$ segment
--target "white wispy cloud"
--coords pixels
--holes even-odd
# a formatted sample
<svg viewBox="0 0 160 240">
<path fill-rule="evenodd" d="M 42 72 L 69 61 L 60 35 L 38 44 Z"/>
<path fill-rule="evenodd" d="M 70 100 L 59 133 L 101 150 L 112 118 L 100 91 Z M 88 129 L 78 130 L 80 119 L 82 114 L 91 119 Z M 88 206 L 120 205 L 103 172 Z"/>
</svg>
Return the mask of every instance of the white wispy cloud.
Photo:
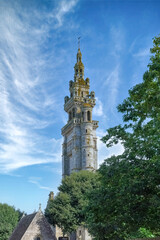
<svg viewBox="0 0 160 240">
<path fill-rule="evenodd" d="M 149 56 L 150 52 L 150 48 L 148 47 L 146 48 L 140 49 L 138 52 L 133 54 L 134 57 L 144 57 Z"/>
<path fill-rule="evenodd" d="M 131 75 L 131 82 L 132 86 L 142 81 L 143 75 L 145 70 L 147 70 L 147 66 L 149 62 L 149 59 L 151 55 L 150 51 L 151 45 L 152 47 L 151 39 L 147 37 L 137 36 L 132 42 L 128 52 L 133 61 L 132 64 L 133 73 Z"/>
<path fill-rule="evenodd" d="M 78 0 L 73 0 L 67 1 L 69 0 L 62 0 L 64 1 L 60 1 L 58 6 L 56 10 L 55 9 L 54 17 L 57 21 L 57 24 L 54 26 L 59 27 L 63 24 L 64 17 L 68 12 L 73 11 L 75 5 L 77 4 Z"/>
<path fill-rule="evenodd" d="M 118 100 L 118 96 L 120 93 L 119 88 L 120 82 L 123 80 L 120 78 L 120 74 L 122 69 L 121 64 L 121 60 L 120 60 L 123 54 L 125 47 L 125 32 L 123 26 L 122 26 L 119 24 L 118 26 L 112 25 L 110 28 L 110 45 L 111 49 L 110 52 L 111 56 L 111 60 L 112 64 L 111 64 L 109 69 L 107 69 L 107 72 L 105 77 L 103 86 L 106 90 L 106 98 L 105 102 L 106 102 L 107 111 L 112 113 L 113 114 L 115 113 L 116 107 L 118 103 L 117 98 Z"/>
<path fill-rule="evenodd" d="M 93 109 L 93 115 L 98 116 L 104 116 L 103 105 L 101 99 L 100 101 L 98 97 L 96 97 L 96 104 L 94 108 Z"/>
<path fill-rule="evenodd" d="M 101 138 L 107 134 L 101 129 L 100 128 L 97 132 L 97 139 L 98 155 L 98 165 L 101 165 L 104 161 L 106 159 L 114 155 L 116 156 L 122 154 L 124 150 L 124 148 L 121 143 L 119 143 L 110 148 L 107 148 L 105 144 L 101 141 Z"/>
<path fill-rule="evenodd" d="M 28 183 L 29 182 L 36 185 L 37 187 L 44 190 L 50 191 L 54 190 L 52 188 L 47 186 L 41 185 L 41 183 L 40 183 L 42 179 L 38 177 L 31 177 L 28 179 Z"/>
<path fill-rule="evenodd" d="M 147 38 L 143 39 L 140 38 L 140 36 L 135 39 L 133 41 L 129 49 L 129 53 L 134 57 L 141 61 L 143 61 L 142 58 L 146 58 L 147 57 L 150 55 L 150 40 L 149 42 Z M 142 44 L 143 42 L 143 46 Z"/>
<path fill-rule="evenodd" d="M 49 12 L 37 10 L 31 7 L 28 9 L 23 9 L 21 1 L 9 2 L 2 1 L 0 7 L 0 14 L 3 21 L 0 21 L 0 110 L 0 173 L 8 173 L 21 167 L 37 164 L 42 164 L 50 162 L 56 162 L 61 161 L 61 149 L 62 139 L 58 139 L 54 138 L 50 135 L 46 137 L 47 131 L 47 127 L 51 127 L 57 119 L 59 111 L 59 103 L 56 91 L 54 91 L 54 81 L 57 81 L 56 76 L 50 75 L 50 66 L 52 62 L 52 71 L 61 63 L 60 57 L 55 54 L 54 44 L 51 52 L 47 51 L 46 43 L 50 35 L 50 32 L 53 27 L 57 28 L 62 26 L 66 14 L 73 10 L 78 1 L 71 1 L 67 6 L 67 1 L 61 1 L 57 6 L 55 16 L 55 8 Z M 57 18 L 58 24 L 53 20 Z M 46 131 L 44 135 L 41 130 Z M 46 50 L 43 53 L 43 47 Z"/>
<path fill-rule="evenodd" d="M 125 34 L 123 28 L 120 26 L 116 26 L 112 25 L 110 29 L 110 34 L 112 41 L 112 53 L 116 58 L 121 56 L 120 55 L 120 54 L 124 48 L 125 38 Z"/>
<path fill-rule="evenodd" d="M 119 65 L 116 65 L 116 66 L 109 74 L 106 79 L 104 83 L 105 87 L 107 87 L 109 93 L 107 97 L 107 109 L 111 111 L 112 112 L 116 111 L 115 110 L 115 108 L 117 104 L 117 98 L 119 91 L 120 78 L 119 73 L 120 75 L 120 69 Z"/>
</svg>

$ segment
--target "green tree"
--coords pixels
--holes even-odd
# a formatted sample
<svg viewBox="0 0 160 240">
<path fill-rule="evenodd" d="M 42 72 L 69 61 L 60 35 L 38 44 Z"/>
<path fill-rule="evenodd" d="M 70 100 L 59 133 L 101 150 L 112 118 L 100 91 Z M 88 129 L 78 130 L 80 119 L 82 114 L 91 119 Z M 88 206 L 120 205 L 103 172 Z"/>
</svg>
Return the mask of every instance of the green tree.
<svg viewBox="0 0 160 240">
<path fill-rule="evenodd" d="M 1 204 L 0 202 L 0 240 L 8 240 L 8 239 L 11 235 L 18 222 L 19 218 L 19 212 L 15 210 L 15 208 L 6 204 Z"/>
<path fill-rule="evenodd" d="M 85 171 L 81 171 L 77 173 L 73 173 L 69 176 L 66 176 L 62 181 L 62 183 L 59 188 L 59 192 L 55 199 L 48 202 L 47 207 L 45 211 L 45 215 L 48 219 L 50 223 L 54 225 L 58 225 L 62 230 L 64 234 L 66 233 L 70 233 L 76 230 L 78 226 L 85 224 L 85 213 L 83 210 L 84 206 L 86 205 L 88 200 L 86 196 L 90 190 L 96 188 L 98 185 L 98 176 L 96 173 Z"/>
<path fill-rule="evenodd" d="M 133 87 L 129 92 L 129 97 L 122 102 L 118 107 L 118 111 L 122 113 L 124 124 L 107 130 L 107 135 L 101 139 L 108 148 L 120 142 L 124 147 L 124 151 L 122 155 L 117 156 L 113 156 L 105 161 L 99 169 L 101 187 L 90 192 L 89 203 L 86 209 L 87 214 L 86 219 L 90 233 L 97 239 L 101 240 L 108 239 L 126 239 L 134 233 L 143 229 L 147 229 L 157 235 L 159 235 L 160 223 L 160 141 L 160 37 L 153 38 L 153 47 L 151 50 L 152 55 L 148 67 L 148 71 L 144 72 L 143 82 Z"/>
</svg>

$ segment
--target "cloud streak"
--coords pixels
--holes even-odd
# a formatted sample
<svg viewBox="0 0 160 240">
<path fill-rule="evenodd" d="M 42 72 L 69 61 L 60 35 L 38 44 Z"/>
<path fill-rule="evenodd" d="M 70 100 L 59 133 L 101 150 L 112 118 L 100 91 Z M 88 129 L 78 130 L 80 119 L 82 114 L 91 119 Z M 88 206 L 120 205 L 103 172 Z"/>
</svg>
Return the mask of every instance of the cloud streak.
<svg viewBox="0 0 160 240">
<path fill-rule="evenodd" d="M 96 116 L 104 116 L 103 108 L 103 104 L 102 104 L 101 100 L 98 99 L 98 97 L 96 97 L 96 104 L 94 108 L 93 109 L 93 115 Z"/>
<path fill-rule="evenodd" d="M 40 184 L 41 178 L 35 177 L 30 177 L 28 181 L 30 183 L 34 184 L 39 188 L 43 190 L 52 191 L 53 189 L 47 186 L 46 186 Z"/>
<path fill-rule="evenodd" d="M 107 109 L 112 112 L 116 111 L 115 110 L 115 108 L 117 104 L 117 98 L 119 91 L 120 76 L 119 78 L 120 71 L 120 67 L 117 63 L 117 66 L 111 71 L 106 80 L 104 85 L 108 87 L 107 88 L 109 92 L 108 96 L 110 97 L 107 100 Z"/>
<path fill-rule="evenodd" d="M 50 162 L 56 162 L 61 161 L 61 149 L 62 139 L 52 138 L 51 134 L 46 137 L 47 128 L 51 128 L 56 120 L 59 112 L 59 103 L 54 92 L 54 86 L 53 82 L 57 77 L 51 79 L 49 65 L 52 60 L 52 71 L 59 63 L 59 58 L 55 56 L 54 47 L 52 51 L 43 53 L 43 46 L 46 50 L 46 44 L 52 27 L 58 28 L 62 26 L 66 14 L 75 7 L 77 1 L 72 1 L 67 5 L 67 1 L 62 1 L 57 7 L 56 16 L 51 12 L 39 11 L 38 13 L 34 8 L 23 11 L 23 7 L 18 0 L 15 4 L 11 2 L 9 3 L 2 2 L 0 8 L 0 13 L 3 20 L 0 23 L 0 83 L 0 167 L 0 173 L 8 173 L 21 167 L 37 164 L 42 164 Z M 53 24 L 55 17 L 59 23 Z M 48 70 L 48 76 L 44 73 Z"/>
<path fill-rule="evenodd" d="M 56 10 L 53 16 L 57 21 L 57 24 L 54 26 L 58 27 L 62 26 L 65 14 L 69 13 L 67 12 L 73 11 L 73 10 L 75 6 L 78 2 L 78 0 L 72 0 L 68 1 L 65 0 L 61 1 L 60 1 L 59 5 Z"/>
<path fill-rule="evenodd" d="M 98 165 L 101 165 L 104 161 L 106 159 L 114 155 L 116 156 L 122 154 L 124 152 L 124 148 L 122 144 L 120 143 L 117 144 L 112 147 L 108 148 L 106 146 L 101 140 L 102 137 L 106 135 L 106 134 L 103 130 L 99 129 L 97 132 L 97 138 L 98 154 Z"/>
<path fill-rule="evenodd" d="M 123 53 L 125 46 L 125 32 L 122 26 L 118 26 L 112 25 L 110 28 L 110 35 L 111 43 L 110 41 L 111 52 L 110 50 L 111 58 L 111 62 L 113 62 L 108 70 L 104 81 L 104 84 L 105 90 L 107 86 L 107 100 L 106 98 L 107 106 L 107 111 L 112 113 L 113 114 L 114 114 L 116 106 L 117 106 L 117 102 L 119 91 L 119 86 L 121 81 L 120 77 L 121 67 L 121 63 L 120 59 Z"/>
</svg>

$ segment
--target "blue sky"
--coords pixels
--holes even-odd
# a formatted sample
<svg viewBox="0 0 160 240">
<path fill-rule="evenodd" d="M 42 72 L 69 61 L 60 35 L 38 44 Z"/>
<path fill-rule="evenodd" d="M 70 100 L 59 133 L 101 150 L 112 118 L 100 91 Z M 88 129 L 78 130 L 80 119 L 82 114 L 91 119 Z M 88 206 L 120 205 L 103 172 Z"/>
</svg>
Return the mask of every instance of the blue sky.
<svg viewBox="0 0 160 240">
<path fill-rule="evenodd" d="M 81 46 L 82 58 L 85 68 L 85 77 L 90 77 L 91 88 L 96 94 L 97 104 L 93 113 L 94 120 L 99 120 L 99 127 L 96 132 L 99 140 L 105 133 L 106 129 L 122 122 L 121 114 L 117 113 L 116 107 L 122 100 L 128 96 L 128 91 L 131 87 L 140 82 L 149 62 L 150 54 L 149 50 L 152 46 L 152 38 L 160 33 L 160 1 L 148 0 L 116 0 L 26 0 L 0 0 L 0 131 L 0 202 L 9 204 L 29 213 L 38 209 L 39 202 L 45 208 L 50 190 L 56 192 L 61 180 L 61 146 L 62 142 L 61 129 L 67 122 L 67 116 L 63 109 L 64 97 L 69 94 L 69 82 L 73 77 L 74 73 L 73 68 L 76 61 L 77 45 L 77 38 L 81 35 Z M 123 149 L 120 144 L 108 150 L 98 139 L 99 157 L 99 164 L 110 155 L 122 153 Z"/>
</svg>

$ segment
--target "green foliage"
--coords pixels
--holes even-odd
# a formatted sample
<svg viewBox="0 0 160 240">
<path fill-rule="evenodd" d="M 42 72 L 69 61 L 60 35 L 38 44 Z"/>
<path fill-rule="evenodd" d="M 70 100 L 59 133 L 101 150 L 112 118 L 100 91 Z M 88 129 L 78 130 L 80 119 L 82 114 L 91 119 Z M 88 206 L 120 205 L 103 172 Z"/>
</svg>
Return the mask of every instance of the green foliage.
<svg viewBox="0 0 160 240">
<path fill-rule="evenodd" d="M 55 225 L 55 224 L 59 226 L 63 231 L 63 233 L 67 233 L 68 232 L 70 233 L 76 230 L 78 226 L 83 225 L 84 223 L 85 218 L 85 214 L 83 210 L 85 205 L 88 203 L 87 195 L 90 190 L 96 188 L 98 185 L 98 176 L 96 173 L 85 171 L 81 171 L 77 173 L 72 173 L 71 176 L 66 176 L 62 181 L 62 183 L 59 188 L 59 192 L 57 196 L 56 196 L 54 200 L 50 200 L 45 211 L 45 215 L 48 219 L 51 224 Z"/>
<path fill-rule="evenodd" d="M 14 229 L 17 224 L 19 219 L 19 215 L 18 211 L 15 210 L 15 208 L 10 206 L 6 204 L 1 204 L 0 202 L 0 240 L 8 240 L 8 239 L 11 235 Z"/>
<path fill-rule="evenodd" d="M 132 235 L 130 239 L 145 238 L 153 238 L 154 236 L 150 231 L 145 228 L 143 228 L 141 227 L 137 232 Z"/>
<path fill-rule="evenodd" d="M 146 234 L 153 231 L 156 236 L 160 228 L 160 143 L 160 36 L 153 39 L 153 47 L 151 50 L 152 56 L 148 68 L 143 77 L 143 82 L 133 87 L 129 92 L 129 97 L 122 102 L 118 107 L 118 111 L 122 113 L 124 124 L 107 130 L 107 135 L 101 139 L 108 148 L 120 142 L 124 145 L 124 154 L 117 156 L 113 156 L 105 161 L 99 169 L 100 179 L 101 186 L 90 193 L 89 199 L 89 203 L 86 209 L 87 214 L 86 219 L 90 233 L 98 240 L 110 239 L 115 240 L 126 239 L 130 238 L 133 232 L 145 236 L 144 229 Z"/>
<path fill-rule="evenodd" d="M 62 230 L 64 234 L 68 232 L 72 232 L 72 228 L 74 229 L 76 225 L 76 222 L 74 218 L 74 210 L 71 205 L 70 202 L 70 198 L 68 194 L 66 193 L 60 192 L 57 197 L 56 196 L 54 200 L 50 200 L 45 211 L 45 215 L 48 219 L 49 222 L 54 225 L 58 225 Z"/>
</svg>

